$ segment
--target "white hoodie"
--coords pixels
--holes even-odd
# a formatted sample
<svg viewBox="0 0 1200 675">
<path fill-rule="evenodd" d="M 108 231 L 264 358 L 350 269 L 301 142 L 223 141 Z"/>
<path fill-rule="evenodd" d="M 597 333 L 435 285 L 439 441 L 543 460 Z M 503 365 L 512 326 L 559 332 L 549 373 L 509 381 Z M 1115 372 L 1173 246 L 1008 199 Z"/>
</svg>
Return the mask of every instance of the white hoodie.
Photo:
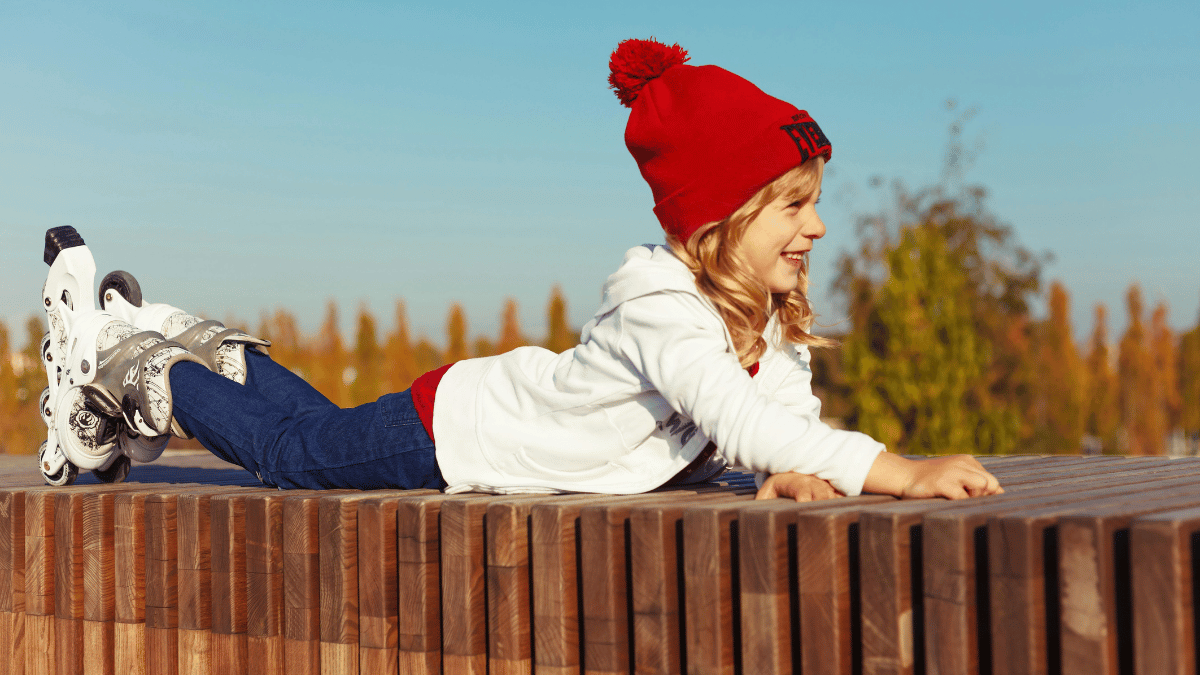
<svg viewBox="0 0 1200 675">
<path fill-rule="evenodd" d="M 604 284 L 601 307 L 582 331 L 580 345 L 559 355 L 538 347 L 523 347 L 499 356 L 459 361 L 446 372 L 436 391 L 433 420 L 437 462 L 451 492 L 479 491 L 496 493 L 557 492 L 641 493 L 660 486 L 689 464 L 712 439 L 727 463 L 771 474 L 792 471 L 819 476 L 847 495 L 859 494 L 869 468 L 884 446 L 864 434 L 833 429 L 819 420 L 820 401 L 812 394 L 808 347 L 779 343 L 773 321 L 767 332 L 768 347 L 753 378 L 741 367 L 725 324 L 711 303 L 698 293 L 692 273 L 667 247 L 646 245 L 629 250 L 621 267 Z"/>
</svg>

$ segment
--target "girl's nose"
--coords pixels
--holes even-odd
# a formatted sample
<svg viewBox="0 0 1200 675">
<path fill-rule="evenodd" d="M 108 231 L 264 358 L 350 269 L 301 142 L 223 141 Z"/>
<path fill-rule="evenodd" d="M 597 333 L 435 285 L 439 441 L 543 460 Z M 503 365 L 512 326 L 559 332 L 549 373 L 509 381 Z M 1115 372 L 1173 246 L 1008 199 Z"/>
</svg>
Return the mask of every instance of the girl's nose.
<svg viewBox="0 0 1200 675">
<path fill-rule="evenodd" d="M 814 215 L 813 218 L 807 221 L 801 230 L 801 234 L 806 237 L 814 240 L 822 238 L 826 233 L 825 225 L 819 216 Z"/>
</svg>

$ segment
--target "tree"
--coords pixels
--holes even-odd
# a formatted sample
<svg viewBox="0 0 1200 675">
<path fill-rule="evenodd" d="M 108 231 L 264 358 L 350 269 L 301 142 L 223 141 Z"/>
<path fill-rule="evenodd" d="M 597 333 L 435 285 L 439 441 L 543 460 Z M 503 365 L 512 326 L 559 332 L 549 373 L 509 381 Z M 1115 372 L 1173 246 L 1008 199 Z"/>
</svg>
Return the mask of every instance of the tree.
<svg viewBox="0 0 1200 675">
<path fill-rule="evenodd" d="M 405 303 L 399 299 L 395 306 L 396 327 L 387 337 L 384 349 L 385 376 L 389 392 L 399 392 L 408 389 L 413 381 L 421 374 L 415 359 L 411 342 Z"/>
<path fill-rule="evenodd" d="M 1031 406 L 1032 369 L 1030 303 L 1039 294 L 1042 269 L 1049 254 L 1035 254 L 1016 243 L 1011 228 L 1001 222 L 985 207 L 986 191 L 981 187 L 962 184 L 962 175 L 973 156 L 962 141 L 962 126 L 969 114 L 952 124 L 942 184 L 911 192 L 899 181 L 893 183 L 889 207 L 858 218 L 859 248 L 840 257 L 834 291 L 843 298 L 851 324 L 851 335 L 860 335 L 859 348 L 870 350 L 874 359 L 891 358 L 897 351 L 890 341 L 906 334 L 906 327 L 881 323 L 883 315 L 895 316 L 899 308 L 884 308 L 886 302 L 912 302 L 898 287 L 885 294 L 897 266 L 894 253 L 902 248 L 916 255 L 945 255 L 947 266 L 962 272 L 962 297 L 973 332 L 971 342 L 986 359 L 975 380 L 955 386 L 970 397 L 959 404 L 975 406 L 978 418 L 958 418 L 958 424 L 977 423 L 974 445 L 958 449 L 982 452 L 1008 452 L 1016 448 L 1019 437 L 1032 435 L 1032 425 L 1022 425 L 1022 413 Z M 895 430 L 901 444 L 926 434 L 924 416 L 918 415 Z M 853 405 L 846 421 L 861 430 L 876 412 Z M 921 372 L 934 380 L 907 383 L 918 390 L 946 375 L 930 370 Z M 923 282 L 912 287 L 924 286 L 933 295 L 945 293 L 940 287 Z M 936 352 L 949 342 L 944 334 L 930 349 Z M 974 371 L 965 360 L 958 377 Z M 954 352 L 963 358 L 976 350 L 972 348 Z M 949 436 L 964 439 L 969 435 L 960 430 Z M 852 383 L 852 370 L 847 363 L 847 383 Z M 874 188 L 884 185 L 881 179 L 872 179 Z M 851 358 L 848 344 L 842 358 Z M 932 273 L 939 268 L 929 267 L 922 273 Z M 911 345 L 902 344 L 901 354 Z M 911 320 L 921 320 L 917 311 Z"/>
<path fill-rule="evenodd" d="M 988 364 L 989 346 L 981 340 L 973 321 L 968 277 L 947 250 L 947 242 L 932 222 L 902 228 L 897 244 L 887 253 L 887 278 L 873 293 L 873 303 L 862 328 L 850 333 L 844 344 L 845 377 L 851 388 L 855 427 L 900 452 L 944 454 L 983 449 L 994 451 L 1008 448 L 1015 430 L 1009 419 L 979 404 L 986 395 L 984 374 Z"/>
<path fill-rule="evenodd" d="M 1178 364 L 1178 355 L 1175 335 L 1168 323 L 1168 306 L 1160 302 L 1152 313 L 1150 333 L 1150 346 L 1154 367 L 1153 387 L 1156 404 L 1159 407 L 1164 434 L 1180 426 L 1182 406 L 1179 384 L 1177 378 Z"/>
<path fill-rule="evenodd" d="M 578 335 L 572 331 L 568 323 L 566 302 L 560 286 L 556 284 L 553 288 L 547 309 L 548 333 L 544 347 L 553 352 L 559 353 L 578 345 Z"/>
<path fill-rule="evenodd" d="M 338 310 L 335 302 L 331 299 L 327 306 L 327 313 L 314 344 L 313 377 L 312 382 L 315 388 L 340 407 L 345 407 L 348 398 L 347 375 L 348 361 L 338 326 Z"/>
<path fill-rule="evenodd" d="M 0 454 L 9 452 L 7 445 L 14 432 L 18 407 L 15 395 L 17 387 L 17 379 L 14 371 L 10 349 L 8 329 L 4 323 L 0 321 Z"/>
<path fill-rule="evenodd" d="M 1131 455 L 1161 454 L 1165 425 L 1160 408 L 1157 404 L 1154 388 L 1154 362 L 1148 347 L 1148 336 L 1142 320 L 1143 303 L 1139 286 L 1133 283 L 1127 293 L 1127 306 L 1129 314 L 1129 325 L 1120 342 L 1118 356 L 1119 404 L 1127 451 Z"/>
<path fill-rule="evenodd" d="M 355 376 L 349 387 L 350 405 L 355 406 L 376 400 L 383 392 L 383 380 L 382 375 L 383 355 L 378 343 L 375 319 L 366 306 L 362 305 L 359 309 L 355 345 L 351 360 L 351 366 L 354 370 Z"/>
<path fill-rule="evenodd" d="M 1095 308 L 1095 325 L 1089 344 L 1089 349 L 1085 364 L 1085 432 L 1099 441 L 1102 448 L 1112 450 L 1117 449 L 1117 432 L 1120 425 L 1119 388 L 1112 366 L 1112 357 L 1108 344 L 1106 305 L 1097 304 Z"/>
<path fill-rule="evenodd" d="M 524 345 L 528 344 L 524 337 L 520 328 L 518 305 L 514 299 L 507 298 L 503 312 L 500 332 L 496 347 L 496 354 L 502 354 Z"/>
<path fill-rule="evenodd" d="M 1178 382 L 1181 403 L 1179 425 L 1194 443 L 1200 442 L 1200 323 L 1195 327 L 1181 336 L 1178 360 Z"/>
<path fill-rule="evenodd" d="M 270 319 L 263 318 L 263 328 L 259 330 L 263 338 L 271 340 L 269 352 L 273 360 L 296 373 L 308 381 L 312 381 L 313 375 L 312 364 L 295 316 L 286 310 L 278 308 Z"/>
<path fill-rule="evenodd" d="M 1085 407 L 1084 368 L 1073 340 L 1070 322 L 1069 296 L 1060 281 L 1054 281 L 1050 288 L 1050 316 L 1037 327 L 1036 369 L 1040 376 L 1033 380 L 1033 407 L 1029 415 L 1034 427 L 1033 452 L 1074 453 L 1079 450 L 1084 429 Z"/>
<path fill-rule="evenodd" d="M 467 343 L 467 326 L 464 308 L 457 302 L 452 304 L 447 320 L 447 348 L 444 358 L 445 362 L 452 363 L 468 358 Z"/>
</svg>

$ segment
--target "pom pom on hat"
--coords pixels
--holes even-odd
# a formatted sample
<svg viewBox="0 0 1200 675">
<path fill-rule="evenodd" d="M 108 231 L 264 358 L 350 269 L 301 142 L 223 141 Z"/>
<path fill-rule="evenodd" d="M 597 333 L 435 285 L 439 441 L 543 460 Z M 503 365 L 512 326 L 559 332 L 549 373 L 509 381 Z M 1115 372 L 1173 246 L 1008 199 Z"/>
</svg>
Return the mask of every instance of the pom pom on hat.
<svg viewBox="0 0 1200 675">
<path fill-rule="evenodd" d="M 688 52 L 676 44 L 669 46 L 652 38 L 648 40 L 636 39 L 628 39 L 621 42 L 611 55 L 609 65 L 611 71 L 608 80 L 610 85 L 623 105 L 631 107 L 643 86 L 648 82 L 658 77 L 669 68 L 682 64 L 689 60 Z"/>
</svg>

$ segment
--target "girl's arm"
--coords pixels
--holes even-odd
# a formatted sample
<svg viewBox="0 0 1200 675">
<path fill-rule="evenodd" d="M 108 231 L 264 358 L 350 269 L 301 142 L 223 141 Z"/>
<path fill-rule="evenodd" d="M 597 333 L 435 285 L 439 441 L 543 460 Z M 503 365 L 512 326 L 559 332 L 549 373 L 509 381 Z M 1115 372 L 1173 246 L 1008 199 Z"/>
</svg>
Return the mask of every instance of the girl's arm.
<svg viewBox="0 0 1200 675">
<path fill-rule="evenodd" d="M 959 455 L 919 460 L 911 460 L 898 455 L 885 452 L 878 455 L 867 474 L 863 487 L 864 492 L 892 495 L 903 498 L 924 498 L 941 497 L 955 499 L 1004 493 L 995 477 L 970 455 Z"/>
</svg>

